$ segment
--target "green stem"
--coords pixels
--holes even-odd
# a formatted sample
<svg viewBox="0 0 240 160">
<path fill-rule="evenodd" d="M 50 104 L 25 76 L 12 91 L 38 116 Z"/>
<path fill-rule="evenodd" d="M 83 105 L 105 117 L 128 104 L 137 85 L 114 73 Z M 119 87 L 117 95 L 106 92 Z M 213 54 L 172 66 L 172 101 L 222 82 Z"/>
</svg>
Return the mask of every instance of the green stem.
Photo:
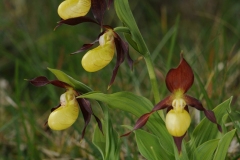
<svg viewBox="0 0 240 160">
<path fill-rule="evenodd" d="M 131 34 L 129 28 L 127 27 L 115 27 L 113 30 L 116 32 L 121 32 Z"/>
<path fill-rule="evenodd" d="M 151 84 L 154 97 L 155 104 L 159 102 L 160 100 L 160 95 L 159 93 L 157 81 L 154 69 L 152 60 L 150 56 L 150 54 L 146 54 L 148 55 L 144 56 L 147 68 L 148 71 Z"/>
</svg>

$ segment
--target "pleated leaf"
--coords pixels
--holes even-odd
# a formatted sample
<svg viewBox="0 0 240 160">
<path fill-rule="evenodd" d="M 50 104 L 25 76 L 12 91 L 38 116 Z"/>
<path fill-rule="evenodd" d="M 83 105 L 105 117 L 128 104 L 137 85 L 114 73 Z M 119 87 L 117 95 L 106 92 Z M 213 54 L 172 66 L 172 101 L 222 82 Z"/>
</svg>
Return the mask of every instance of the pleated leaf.
<svg viewBox="0 0 240 160">
<path fill-rule="evenodd" d="M 225 134 L 220 140 L 218 144 L 218 146 L 214 156 L 213 160 L 225 160 L 226 155 L 228 151 L 229 146 L 236 131 L 236 129 L 233 130 Z"/>
<path fill-rule="evenodd" d="M 59 70 L 55 69 L 48 68 L 57 78 L 59 80 L 68 84 L 74 88 L 74 89 L 78 90 L 82 93 L 86 93 L 93 90 L 90 89 L 92 88 L 90 88 L 84 84 L 79 81 L 76 80 L 65 73 Z"/>
<path fill-rule="evenodd" d="M 103 160 L 110 160 L 115 159 L 113 160 L 118 160 L 120 156 L 119 157 L 120 147 L 120 141 L 118 133 L 114 130 L 110 119 L 109 120 L 108 115 L 105 115 L 104 119 L 106 119 L 102 122 L 103 126 L 103 130 L 104 134 L 102 134 L 102 133 L 97 126 L 96 126 L 94 130 L 93 141 L 92 139 L 93 144 L 97 147 L 100 152 L 102 156 Z"/>
<path fill-rule="evenodd" d="M 139 130 L 134 131 L 138 148 L 142 156 L 149 160 L 161 160 L 174 159 L 174 156 L 168 156 L 165 152 L 161 145 L 160 144 L 159 139 L 154 135 L 147 132 L 143 130 L 139 129 Z"/>
<path fill-rule="evenodd" d="M 205 142 L 212 139 L 220 138 L 221 136 L 221 132 L 219 132 L 217 126 L 205 117 L 197 126 L 194 130 L 191 136 L 191 139 L 188 144 L 188 149 L 193 151 L 199 146 Z M 223 124 L 224 124 L 224 120 L 226 120 L 227 110 L 230 112 L 230 105 L 232 98 L 232 97 L 220 104 L 213 110 L 215 114 L 217 121 L 220 125 Z M 193 153 L 189 153 L 190 155 Z"/>
<path fill-rule="evenodd" d="M 194 158 L 192 159 L 199 160 L 212 160 L 213 158 L 214 153 L 218 145 L 219 139 L 212 139 L 214 140 L 210 140 L 197 147 L 197 148 L 194 153 Z"/>
<path fill-rule="evenodd" d="M 79 97 L 86 98 L 97 100 L 102 102 L 107 103 L 110 108 L 117 109 L 128 112 L 138 117 L 139 117 L 144 114 L 150 112 L 153 107 L 153 104 L 147 99 L 143 97 L 135 95 L 135 94 L 128 92 L 119 92 L 112 94 L 106 94 L 95 92 L 90 92 Z M 174 151 L 173 150 L 173 140 L 169 133 L 168 132 L 165 126 L 165 124 L 157 112 L 151 115 L 146 125 L 152 133 L 158 137 L 160 141 L 160 145 L 165 149 L 165 153 L 169 156 L 173 155 Z"/>
<path fill-rule="evenodd" d="M 134 41 L 135 43 L 136 41 L 137 47 L 138 49 L 136 50 L 140 53 L 144 55 L 148 53 L 147 48 L 146 50 L 146 45 L 142 37 L 135 20 L 133 16 L 129 5 L 128 0 L 115 0 L 114 3 L 115 10 L 119 18 L 123 23 L 126 26 L 130 29 L 131 34 L 131 39 L 130 42 Z M 127 41 L 128 40 L 130 39 L 130 37 L 127 37 Z M 136 46 L 134 46 L 132 47 L 136 48 Z M 131 44 L 133 43 L 129 43 Z"/>
</svg>

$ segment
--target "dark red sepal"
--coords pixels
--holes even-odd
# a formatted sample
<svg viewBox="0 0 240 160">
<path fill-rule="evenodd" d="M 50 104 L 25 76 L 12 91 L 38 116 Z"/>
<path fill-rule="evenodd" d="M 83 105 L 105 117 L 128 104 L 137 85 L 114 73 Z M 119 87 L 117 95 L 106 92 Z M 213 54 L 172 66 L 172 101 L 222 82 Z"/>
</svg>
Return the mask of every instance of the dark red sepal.
<svg viewBox="0 0 240 160">
<path fill-rule="evenodd" d="M 95 118 L 98 124 L 98 126 L 102 133 L 103 133 L 102 128 L 102 124 L 99 118 L 93 114 L 91 107 L 91 105 L 89 101 L 83 98 L 78 98 L 77 100 L 81 109 L 82 113 L 85 123 L 84 127 L 82 131 L 82 135 L 81 139 L 84 138 L 86 128 L 90 121 L 91 117 L 92 114 Z"/>
<path fill-rule="evenodd" d="M 124 50 L 122 45 L 120 41 L 116 38 L 114 38 L 115 46 L 116 46 L 117 56 L 117 60 L 115 66 L 113 70 L 112 75 L 110 82 L 108 86 L 108 90 L 110 88 L 113 83 L 115 79 L 119 68 L 122 63 L 123 63 L 124 59 Z"/>
<path fill-rule="evenodd" d="M 106 32 L 104 31 L 99 34 L 97 39 L 91 43 L 87 44 L 85 44 L 78 50 L 70 54 L 74 54 L 82 52 L 90 48 L 96 43 L 99 41 L 100 36 L 101 36 Z"/>
<path fill-rule="evenodd" d="M 144 126 L 147 122 L 150 116 L 153 112 L 148 112 L 150 113 L 147 113 L 143 115 L 139 118 L 135 124 L 135 125 L 132 131 L 129 132 L 125 134 L 121 135 L 121 137 L 127 136 L 133 132 L 133 131 L 138 129 Z"/>
<path fill-rule="evenodd" d="M 222 128 L 220 124 L 217 123 L 215 115 L 213 111 L 209 110 L 204 110 L 204 113 L 207 118 L 212 122 L 216 124 L 219 131 L 222 132 Z"/>
<path fill-rule="evenodd" d="M 172 92 L 175 90 L 177 90 L 181 89 L 185 93 L 192 85 L 194 80 L 194 76 L 193 72 L 191 68 L 184 58 L 183 59 L 183 55 L 181 53 L 181 58 L 179 66 L 177 68 L 169 70 L 166 77 L 166 84 L 169 91 Z"/>
<path fill-rule="evenodd" d="M 171 107 L 171 101 L 172 103 L 171 98 L 171 96 L 168 96 L 165 98 L 157 104 L 156 104 L 152 110 L 152 112 L 164 109 L 170 107 Z"/>
<path fill-rule="evenodd" d="M 216 124 L 218 128 L 219 131 L 222 132 L 222 129 L 220 124 L 218 124 L 215 116 L 214 112 L 210 110 L 206 110 L 202 105 L 202 103 L 198 100 L 188 95 L 185 95 L 184 98 L 187 104 L 188 105 L 193 107 L 201 111 L 204 111 L 205 116 L 212 122 Z"/>
<path fill-rule="evenodd" d="M 82 52 L 89 49 L 90 48 L 97 42 L 100 40 L 98 39 L 97 38 L 94 42 L 87 44 L 83 44 L 83 46 L 78 50 L 70 54 L 74 54 Z"/>
<path fill-rule="evenodd" d="M 54 30 L 61 26 L 63 24 L 70 25 L 72 26 L 80 24 L 80 23 L 89 22 L 96 23 L 94 24 L 100 25 L 99 23 L 92 19 L 88 17 L 82 16 L 80 17 L 72 18 L 64 20 L 62 19 L 61 21 L 57 22 L 58 24 L 54 29 Z"/>
<path fill-rule="evenodd" d="M 100 22 L 101 27 L 102 25 L 103 17 L 105 12 L 107 8 L 107 5 L 105 0 L 91 0 L 91 9 L 95 19 L 96 19 L 99 24 Z"/>
<path fill-rule="evenodd" d="M 37 87 L 41 87 L 47 85 L 47 84 L 51 84 L 58 87 L 63 88 L 67 88 L 71 87 L 70 85 L 64 82 L 57 80 L 49 80 L 45 77 L 44 76 L 40 76 L 33 79 L 29 80 L 28 80 L 31 84 Z"/>
<path fill-rule="evenodd" d="M 128 43 L 124 42 L 116 32 L 115 35 L 114 41 L 116 46 L 117 56 L 117 61 L 113 70 L 112 75 L 110 82 L 108 86 L 108 90 L 110 88 L 114 81 L 117 74 L 118 70 L 120 66 L 124 61 L 126 56 L 127 56 L 128 63 L 132 71 L 133 65 L 133 61 L 130 56 L 129 53 L 129 48 Z"/>
<path fill-rule="evenodd" d="M 108 10 L 112 4 L 114 0 L 108 0 Z"/>
<path fill-rule="evenodd" d="M 120 42 L 122 50 L 123 50 L 124 54 L 125 57 L 123 58 L 127 57 L 127 61 L 129 66 L 132 71 L 133 69 L 133 63 L 134 63 L 131 57 L 130 58 L 129 50 L 129 46 L 127 42 L 123 41 L 119 35 L 115 32 L 116 39 Z"/>
<path fill-rule="evenodd" d="M 179 137 L 175 137 L 173 136 L 174 141 L 177 147 L 179 155 L 181 153 L 181 149 L 182 141 L 186 134 L 186 132 L 183 136 Z"/>
</svg>

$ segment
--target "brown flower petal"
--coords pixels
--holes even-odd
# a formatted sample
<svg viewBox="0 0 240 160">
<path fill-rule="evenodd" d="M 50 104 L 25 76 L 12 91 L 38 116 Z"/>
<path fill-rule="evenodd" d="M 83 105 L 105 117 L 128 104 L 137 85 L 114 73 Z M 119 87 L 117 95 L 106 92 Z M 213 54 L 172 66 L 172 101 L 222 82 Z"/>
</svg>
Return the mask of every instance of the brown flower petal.
<svg viewBox="0 0 240 160">
<path fill-rule="evenodd" d="M 97 39 L 91 43 L 87 44 L 83 44 L 83 46 L 78 50 L 70 54 L 73 54 L 71 55 L 82 52 L 92 47 L 95 43 L 99 41 L 99 39 Z"/>
<path fill-rule="evenodd" d="M 113 70 L 112 75 L 110 82 L 108 86 L 108 90 L 110 88 L 114 81 L 116 77 L 118 70 L 120 66 L 124 61 L 126 52 L 128 52 L 128 44 L 121 40 L 121 39 L 116 33 L 117 38 L 114 38 L 115 46 L 116 46 L 117 56 L 117 60 L 115 66 Z"/>
<path fill-rule="evenodd" d="M 155 106 L 152 110 L 152 111 L 143 115 L 139 118 L 135 124 L 135 125 L 133 129 L 133 130 L 121 136 L 121 137 L 126 136 L 127 136 L 133 132 L 133 131 L 138 129 L 144 126 L 147 122 L 151 114 L 158 110 L 164 109 L 168 107 L 171 107 L 171 96 L 169 96 L 167 97 L 161 101 L 156 105 Z"/>
<path fill-rule="evenodd" d="M 99 23 L 92 19 L 88 17 L 82 16 L 80 17 L 72 18 L 64 20 L 62 19 L 61 21 L 57 22 L 59 24 L 53 29 L 55 30 L 59 27 L 64 24 L 71 25 L 71 26 L 86 22 L 90 22 L 100 25 Z"/>
<path fill-rule="evenodd" d="M 45 77 L 44 76 L 40 76 L 33 79 L 29 80 L 28 80 L 31 84 L 37 87 L 46 86 L 44 85 L 51 84 L 58 87 L 63 88 L 67 88 L 71 87 L 70 85 L 64 82 L 57 80 L 49 80 Z"/>
<path fill-rule="evenodd" d="M 91 0 L 91 9 L 95 19 L 99 22 L 102 27 L 102 22 L 104 14 L 107 8 L 107 5 L 105 0 Z"/>
<path fill-rule="evenodd" d="M 191 68 L 184 58 L 183 59 L 183 55 L 181 53 L 181 58 L 179 66 L 177 68 L 169 70 L 166 77 L 166 84 L 169 91 L 172 92 L 175 90 L 176 90 L 180 89 L 184 91 L 184 94 L 192 85 L 194 80 L 194 76 L 193 72 Z"/>
<path fill-rule="evenodd" d="M 121 135 L 121 137 L 127 136 L 133 132 L 133 131 L 138 129 L 144 126 L 147 122 L 150 116 L 153 112 L 149 112 L 151 113 L 147 113 L 143 115 L 139 118 L 135 124 L 135 125 L 132 131 L 129 132 L 125 134 Z"/>
<path fill-rule="evenodd" d="M 215 116 L 214 112 L 210 110 L 206 110 L 202 105 L 202 103 L 198 100 L 188 95 L 185 95 L 184 98 L 187 104 L 188 105 L 193 107 L 201 111 L 204 111 L 205 116 L 212 122 L 216 124 L 218 128 L 219 131 L 222 132 L 222 129 L 220 124 L 218 124 Z"/>
<path fill-rule="evenodd" d="M 102 133 L 103 133 L 102 129 L 102 125 L 100 120 L 93 114 L 91 107 L 91 105 L 89 101 L 83 98 L 78 98 L 77 100 L 81 109 L 82 113 L 85 123 L 84 127 L 82 131 L 82 135 L 81 139 L 84 138 L 86 128 L 90 121 L 91 117 L 91 115 L 94 115 L 94 116 L 98 124 L 98 126 Z"/>
<path fill-rule="evenodd" d="M 152 110 L 152 112 L 163 109 L 170 107 L 171 107 L 172 103 L 171 96 L 168 96 L 165 98 L 157 104 L 156 104 Z"/>
<path fill-rule="evenodd" d="M 186 132 L 183 136 L 179 137 L 175 137 L 173 136 L 175 144 L 176 144 L 179 154 L 181 153 L 181 149 L 182 141 L 184 137 L 186 134 Z"/>
</svg>

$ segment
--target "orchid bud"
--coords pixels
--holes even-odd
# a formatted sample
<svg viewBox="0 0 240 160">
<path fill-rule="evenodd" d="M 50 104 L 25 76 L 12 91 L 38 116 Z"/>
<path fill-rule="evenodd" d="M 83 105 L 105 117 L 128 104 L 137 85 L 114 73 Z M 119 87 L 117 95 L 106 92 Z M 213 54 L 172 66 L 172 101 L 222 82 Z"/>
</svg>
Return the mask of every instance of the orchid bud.
<svg viewBox="0 0 240 160">
<path fill-rule="evenodd" d="M 100 45 L 97 47 L 93 49 L 88 51 L 83 57 L 81 62 L 84 69 L 89 72 L 94 72 L 99 70 L 103 68 L 110 63 L 110 62 L 113 58 L 115 50 L 114 36 L 114 32 L 111 30 L 110 30 L 106 32 L 101 36 L 100 35 L 99 41 Z"/>
<path fill-rule="evenodd" d="M 76 93 L 73 89 L 69 89 L 68 91 L 61 95 L 60 100 L 61 106 L 54 110 L 49 116 L 48 121 L 48 125 L 51 129 L 56 130 L 62 130 L 67 128 L 71 126 L 76 120 L 78 116 L 79 112 L 79 105 L 76 99 Z"/>
<path fill-rule="evenodd" d="M 66 19 L 80 17 L 80 16 L 84 16 L 89 12 L 91 5 L 91 0 L 65 0 L 59 5 L 58 9 L 58 13 L 61 18 L 65 20 Z"/>
<path fill-rule="evenodd" d="M 173 136 L 178 137 L 180 137 L 184 135 L 189 127 L 191 122 L 191 119 L 189 114 L 186 110 L 182 110 L 181 112 L 177 110 L 177 111 L 173 109 L 169 111 L 166 116 L 166 121 L 165 121 L 168 132 Z"/>
</svg>

